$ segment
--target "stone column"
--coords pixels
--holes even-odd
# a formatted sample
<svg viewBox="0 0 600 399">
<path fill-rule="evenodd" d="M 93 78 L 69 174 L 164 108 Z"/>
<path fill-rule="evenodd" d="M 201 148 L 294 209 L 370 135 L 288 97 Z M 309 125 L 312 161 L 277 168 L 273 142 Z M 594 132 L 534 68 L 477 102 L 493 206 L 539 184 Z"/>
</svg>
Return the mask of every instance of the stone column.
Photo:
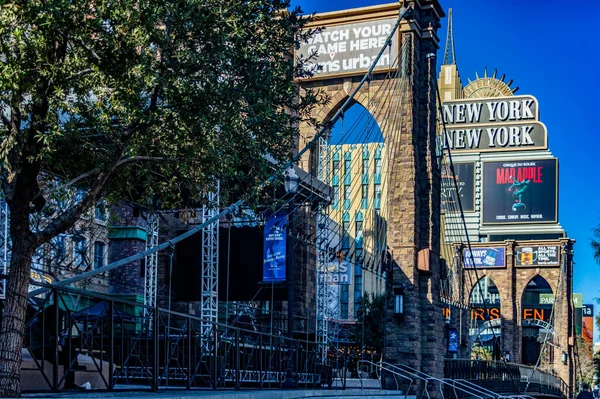
<svg viewBox="0 0 600 399">
<path fill-rule="evenodd" d="M 505 296 L 501 298 L 502 339 L 501 344 L 501 349 L 503 354 L 508 351 L 511 355 L 511 362 L 519 363 L 521 359 L 520 313 L 521 293 L 517 289 L 515 267 L 515 248 L 516 244 L 514 240 L 508 240 L 505 247 L 506 253 L 506 279 L 495 282 L 501 291 Z"/>
<path fill-rule="evenodd" d="M 414 8 L 414 19 L 401 25 L 401 47 L 406 44 L 407 48 L 400 63 L 400 79 L 406 79 L 406 89 L 402 96 L 400 135 L 396 142 L 388 143 L 388 148 L 392 177 L 389 189 L 390 219 L 388 225 L 388 244 L 393 258 L 392 271 L 388 279 L 388 301 L 386 329 L 385 360 L 391 363 L 402 363 L 419 369 L 426 373 L 439 377 L 443 376 L 444 334 L 444 322 L 440 297 L 440 278 L 439 247 L 440 211 L 439 196 L 440 178 L 435 159 L 435 131 L 435 91 L 429 91 L 430 84 L 434 85 L 435 66 L 429 67 L 430 54 L 436 54 L 438 40 L 436 34 L 442 12 L 437 1 L 408 1 L 409 5 Z M 404 293 L 404 314 L 398 317 L 394 315 L 393 299 L 394 293 Z"/>
<path fill-rule="evenodd" d="M 573 271 L 573 245 L 574 241 L 569 239 L 561 239 L 561 260 L 562 264 L 563 280 L 560 286 L 560 292 L 555 292 L 555 308 L 559 311 L 560 319 L 555 319 L 554 326 L 555 331 L 554 336 L 554 343 L 557 347 L 555 351 L 554 364 L 554 368 L 557 374 L 570 387 L 568 397 L 573 397 L 575 390 L 575 377 L 574 373 L 575 365 L 575 354 L 574 347 L 575 343 L 574 316 L 574 309 L 572 297 Z M 562 350 L 567 354 L 566 363 L 562 363 Z"/>
</svg>

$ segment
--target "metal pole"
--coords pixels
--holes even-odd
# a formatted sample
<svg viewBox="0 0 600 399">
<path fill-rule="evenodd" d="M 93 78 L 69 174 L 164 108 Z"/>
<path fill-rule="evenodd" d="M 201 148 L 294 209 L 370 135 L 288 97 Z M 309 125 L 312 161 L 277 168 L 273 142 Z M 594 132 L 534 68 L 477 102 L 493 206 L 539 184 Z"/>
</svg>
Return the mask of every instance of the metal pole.
<svg viewBox="0 0 600 399">
<path fill-rule="evenodd" d="M 108 380 L 109 384 L 108 389 L 111 390 L 114 388 L 114 381 L 113 377 L 114 371 L 114 356 L 115 346 L 114 315 L 114 310 L 115 308 L 114 303 L 111 299 L 109 302 L 109 329 L 110 333 L 109 342 L 109 373 Z M 123 324 L 123 320 L 121 320 L 121 324 Z"/>
<path fill-rule="evenodd" d="M 294 217 L 294 209 L 295 207 L 294 196 L 292 195 L 289 201 L 288 212 L 287 235 L 287 297 L 288 302 L 287 306 L 288 360 L 286 374 L 286 378 L 282 385 L 282 388 L 296 388 L 296 382 L 294 378 L 294 365 L 293 356 L 294 352 L 293 343 L 294 338 L 293 329 L 294 325 L 293 320 L 294 294 L 295 283 L 294 282 L 294 233 L 291 225 Z"/>
</svg>

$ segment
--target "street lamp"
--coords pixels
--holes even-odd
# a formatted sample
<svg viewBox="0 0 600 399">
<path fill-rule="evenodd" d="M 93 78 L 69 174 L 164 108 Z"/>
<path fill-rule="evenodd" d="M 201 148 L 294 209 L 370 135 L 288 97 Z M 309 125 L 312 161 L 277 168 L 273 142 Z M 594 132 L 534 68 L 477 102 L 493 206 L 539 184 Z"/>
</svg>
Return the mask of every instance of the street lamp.
<svg viewBox="0 0 600 399">
<path fill-rule="evenodd" d="M 294 215 L 295 197 L 299 184 L 299 179 L 295 172 L 293 165 L 285 171 L 284 185 L 286 193 L 289 195 L 287 233 L 287 290 L 288 298 L 287 321 L 288 338 L 289 338 L 288 364 L 286 374 L 286 379 L 283 383 L 282 388 L 296 388 L 297 386 L 294 376 L 293 351 L 292 345 L 293 341 L 293 313 L 294 291 L 294 239 L 291 227 Z"/>
<path fill-rule="evenodd" d="M 451 319 L 450 318 L 450 314 L 448 314 L 445 319 L 446 339 L 446 358 L 449 358 L 449 353 L 450 335 L 450 323 Z"/>
</svg>

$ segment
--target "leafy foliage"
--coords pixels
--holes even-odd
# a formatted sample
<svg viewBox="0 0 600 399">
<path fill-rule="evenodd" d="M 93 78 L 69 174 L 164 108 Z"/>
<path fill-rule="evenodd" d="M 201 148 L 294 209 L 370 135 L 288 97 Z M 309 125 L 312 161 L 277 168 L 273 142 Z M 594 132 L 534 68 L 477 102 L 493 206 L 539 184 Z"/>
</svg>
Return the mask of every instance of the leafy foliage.
<svg viewBox="0 0 600 399">
<path fill-rule="evenodd" d="M 303 70 L 293 65 L 291 52 L 296 44 L 296 33 L 305 24 L 298 11 L 282 12 L 290 2 L 278 0 L 236 2 L 186 0 L 149 2 L 127 1 L 33 1 L 7 3 L 0 11 L 0 42 L 3 58 L 0 64 L 0 100 L 3 124 L 0 153 L 3 162 L 2 187 L 10 203 L 18 189 L 14 178 L 28 168 L 33 169 L 27 185 L 35 185 L 40 169 L 67 183 L 88 187 L 91 198 L 83 200 L 88 206 L 107 193 L 115 199 L 146 201 L 153 196 L 160 198 L 164 206 L 196 202 L 218 180 L 231 181 L 245 191 L 264 178 L 272 168 L 263 155 L 269 154 L 278 161 L 288 158 L 297 132 L 297 121 L 310 117 L 308 113 L 319 97 L 308 91 L 301 98 L 294 80 Z M 46 198 L 35 186 L 31 201 Z"/>
<path fill-rule="evenodd" d="M 0 396 L 20 395 L 18 380 L 29 273 L 35 250 L 65 231 L 72 231 L 83 214 L 103 199 L 113 202 L 128 200 L 148 206 L 183 207 L 198 205 L 219 180 L 229 188 L 220 195 L 224 204 L 228 195 L 247 194 L 273 170 L 273 164 L 290 159 L 301 121 L 311 122 L 311 108 L 322 100 L 320 93 L 299 89 L 294 79 L 308 73 L 293 62 L 293 50 L 299 38 L 311 33 L 300 31 L 306 21 L 297 9 L 288 12 L 289 0 L 222 1 L 218 0 L 18 0 L 0 3 L 0 187 L 10 210 L 10 233 L 13 244 L 5 307 L 11 318 L 3 318 L 0 330 L 0 352 L 7 354 L 0 360 Z"/>
<path fill-rule="evenodd" d="M 593 231 L 593 236 L 595 237 L 591 239 L 591 243 L 590 244 L 592 248 L 593 252 L 594 260 L 595 258 L 596 262 L 600 264 L 600 227 L 596 227 Z"/>
<path fill-rule="evenodd" d="M 383 346 L 385 319 L 385 295 L 378 295 L 374 294 L 368 294 L 360 299 L 359 305 L 356 316 L 357 323 L 353 332 L 352 337 L 355 342 L 364 342 L 364 347 L 381 352 Z"/>
</svg>

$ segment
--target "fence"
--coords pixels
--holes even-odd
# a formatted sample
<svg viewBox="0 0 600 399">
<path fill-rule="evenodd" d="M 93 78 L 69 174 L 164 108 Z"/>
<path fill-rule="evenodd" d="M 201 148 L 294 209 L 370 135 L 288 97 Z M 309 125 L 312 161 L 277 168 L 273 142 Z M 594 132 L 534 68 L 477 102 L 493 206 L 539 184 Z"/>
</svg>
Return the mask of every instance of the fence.
<svg viewBox="0 0 600 399">
<path fill-rule="evenodd" d="M 252 387 L 257 388 L 279 387 L 284 380 L 292 378 L 299 387 L 320 386 L 322 366 L 319 362 L 316 343 L 306 340 L 292 340 L 281 335 L 273 335 L 253 330 L 213 323 L 209 334 L 200 335 L 201 318 L 160 308 L 150 308 L 136 302 L 115 299 L 107 295 L 86 293 L 70 288 L 54 288 L 42 298 L 35 298 L 37 313 L 30 312 L 25 338 L 23 375 L 28 375 L 23 385 L 25 391 L 30 378 L 45 382 L 35 390 L 56 390 L 75 381 L 93 380 L 93 388 L 106 389 L 130 388 L 143 389 L 157 389 L 161 387 L 191 388 L 195 387 L 230 388 Z M 153 317 L 148 317 L 144 309 L 148 309 Z"/>
<path fill-rule="evenodd" d="M 496 361 L 461 359 L 445 359 L 444 366 L 444 377 L 456 380 L 466 380 L 497 393 L 526 394 L 537 394 L 561 397 L 568 397 L 568 386 L 561 378 L 553 374 L 541 371 L 532 367 L 519 364 Z"/>
</svg>

